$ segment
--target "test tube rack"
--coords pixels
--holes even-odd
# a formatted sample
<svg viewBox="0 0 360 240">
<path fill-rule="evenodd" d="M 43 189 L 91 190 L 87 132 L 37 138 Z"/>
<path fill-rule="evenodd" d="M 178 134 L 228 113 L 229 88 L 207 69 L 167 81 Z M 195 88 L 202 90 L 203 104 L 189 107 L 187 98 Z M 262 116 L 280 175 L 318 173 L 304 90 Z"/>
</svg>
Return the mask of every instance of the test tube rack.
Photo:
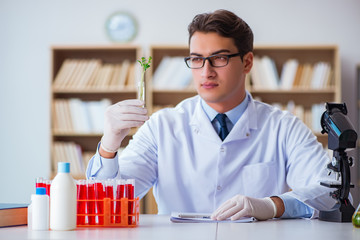
<svg viewBox="0 0 360 240">
<path fill-rule="evenodd" d="M 129 227 L 127 228 L 137 227 L 139 222 L 139 197 L 133 199 L 123 198 L 119 200 L 112 199 L 108 198 L 104 198 L 103 200 L 77 200 L 79 204 L 83 203 L 88 204 L 92 202 L 95 204 L 103 204 L 103 213 L 96 213 L 92 214 L 84 213 L 77 213 L 78 220 L 80 217 L 86 218 L 93 217 L 98 219 L 97 224 L 91 224 L 87 221 L 81 225 L 77 223 L 77 227 Z M 121 208 L 120 214 L 115 214 L 112 207 L 116 204 L 120 204 L 120 210 Z M 132 209 L 132 211 L 129 210 Z"/>
</svg>

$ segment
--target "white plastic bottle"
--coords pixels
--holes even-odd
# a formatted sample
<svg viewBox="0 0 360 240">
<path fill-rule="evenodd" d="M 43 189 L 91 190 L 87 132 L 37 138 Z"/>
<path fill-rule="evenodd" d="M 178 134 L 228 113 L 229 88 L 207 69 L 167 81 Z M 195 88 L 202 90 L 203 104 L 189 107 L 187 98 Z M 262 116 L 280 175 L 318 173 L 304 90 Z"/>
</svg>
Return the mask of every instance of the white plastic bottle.
<svg viewBox="0 0 360 240">
<path fill-rule="evenodd" d="M 50 229 L 55 230 L 72 230 L 76 228 L 76 219 L 77 204 L 76 191 L 77 191 L 75 182 L 70 173 L 70 163 L 66 162 L 58 162 L 58 172 L 51 184 L 50 193 Z"/>
<path fill-rule="evenodd" d="M 31 198 L 31 210 L 32 214 L 31 219 L 31 229 L 34 230 L 49 230 L 49 197 L 46 193 L 46 188 L 40 187 L 36 189 L 36 194 L 33 194 Z"/>
<path fill-rule="evenodd" d="M 28 229 L 32 230 L 32 205 L 31 202 L 28 206 L 27 213 L 27 223 Z M 32 193 L 31 197 L 31 201 L 32 201 L 33 195 Z"/>
</svg>

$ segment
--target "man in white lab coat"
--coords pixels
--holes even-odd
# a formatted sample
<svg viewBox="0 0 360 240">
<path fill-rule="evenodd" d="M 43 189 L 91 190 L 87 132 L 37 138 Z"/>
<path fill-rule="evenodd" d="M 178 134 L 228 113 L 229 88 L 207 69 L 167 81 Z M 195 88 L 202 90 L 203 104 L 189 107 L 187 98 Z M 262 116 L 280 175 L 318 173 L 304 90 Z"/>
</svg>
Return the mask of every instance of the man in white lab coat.
<svg viewBox="0 0 360 240">
<path fill-rule="evenodd" d="M 187 67 L 191 68 L 195 85 L 198 95 L 183 101 L 174 108 L 169 108 L 158 111 L 149 118 L 141 100 L 127 100 L 111 105 L 105 114 L 105 124 L 104 135 L 95 155 L 89 162 L 87 176 L 101 179 L 114 178 L 134 178 L 136 182 L 136 195 L 142 198 L 153 185 L 154 195 L 158 205 L 159 214 L 168 214 L 173 211 L 182 212 L 212 212 L 212 219 L 222 220 L 228 218 L 235 220 L 245 216 L 253 216 L 262 221 L 275 217 L 289 218 L 304 217 L 316 217 L 319 210 L 331 210 L 336 201 L 329 196 L 330 189 L 320 186 L 319 182 L 328 178 L 325 167 L 329 160 L 327 154 L 311 131 L 299 119 L 288 113 L 256 100 L 245 90 L 245 76 L 250 72 L 253 62 L 253 35 L 249 26 L 240 18 L 231 12 L 224 10 L 219 10 L 214 12 L 197 15 L 189 25 L 189 38 L 190 56 L 184 59 Z M 129 132 L 129 128 L 141 126 L 121 155 L 116 153 L 123 139 Z"/>
</svg>

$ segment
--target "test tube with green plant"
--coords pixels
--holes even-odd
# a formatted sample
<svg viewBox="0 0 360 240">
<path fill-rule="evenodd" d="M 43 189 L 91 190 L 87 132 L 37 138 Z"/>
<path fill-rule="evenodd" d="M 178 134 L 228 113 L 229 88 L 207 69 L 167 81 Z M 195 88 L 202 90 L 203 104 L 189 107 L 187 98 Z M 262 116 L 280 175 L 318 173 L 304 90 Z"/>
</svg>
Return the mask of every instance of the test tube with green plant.
<svg viewBox="0 0 360 240">
<path fill-rule="evenodd" d="M 149 56 L 148 60 L 144 57 L 141 58 L 141 62 L 140 60 L 136 60 L 140 63 L 142 70 L 141 79 L 139 83 L 138 90 L 138 98 L 143 101 L 144 101 L 145 104 L 145 75 L 146 71 L 150 66 L 150 65 L 152 58 L 153 57 Z"/>
</svg>

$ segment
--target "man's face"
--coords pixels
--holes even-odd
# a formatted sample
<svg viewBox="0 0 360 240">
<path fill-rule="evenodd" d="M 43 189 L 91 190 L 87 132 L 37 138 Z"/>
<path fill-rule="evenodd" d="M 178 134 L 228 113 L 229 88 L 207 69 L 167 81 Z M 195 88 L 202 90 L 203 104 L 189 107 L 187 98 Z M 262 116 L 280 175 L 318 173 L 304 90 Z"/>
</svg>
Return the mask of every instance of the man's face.
<svg viewBox="0 0 360 240">
<path fill-rule="evenodd" d="M 245 96 L 245 76 L 251 69 L 253 57 L 252 53 L 248 53 L 244 57 L 242 62 L 240 56 L 230 58 L 228 65 L 221 67 L 212 67 L 207 59 L 205 65 L 199 69 L 192 69 L 192 72 L 195 86 L 198 93 L 206 103 L 217 111 L 222 113 L 230 110 L 242 102 Z M 223 37 L 213 32 L 206 33 L 200 32 L 195 32 L 190 40 L 190 56 L 196 57 L 194 56 L 207 57 L 216 54 L 226 54 L 224 55 L 239 53 L 234 43 L 233 39 Z"/>
</svg>

